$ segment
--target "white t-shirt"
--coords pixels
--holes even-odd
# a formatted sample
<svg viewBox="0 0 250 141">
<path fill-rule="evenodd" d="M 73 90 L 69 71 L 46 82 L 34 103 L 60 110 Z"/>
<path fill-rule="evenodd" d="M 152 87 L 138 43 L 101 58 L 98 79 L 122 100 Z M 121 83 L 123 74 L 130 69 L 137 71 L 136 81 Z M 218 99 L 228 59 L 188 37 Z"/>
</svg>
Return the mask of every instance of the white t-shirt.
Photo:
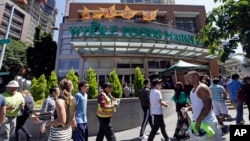
<svg viewBox="0 0 250 141">
<path fill-rule="evenodd" d="M 150 95 L 150 101 L 151 113 L 154 115 L 163 115 L 163 112 L 162 107 L 159 102 L 160 99 L 162 99 L 162 96 L 160 91 L 154 88 L 154 89 L 151 90 Z"/>
</svg>

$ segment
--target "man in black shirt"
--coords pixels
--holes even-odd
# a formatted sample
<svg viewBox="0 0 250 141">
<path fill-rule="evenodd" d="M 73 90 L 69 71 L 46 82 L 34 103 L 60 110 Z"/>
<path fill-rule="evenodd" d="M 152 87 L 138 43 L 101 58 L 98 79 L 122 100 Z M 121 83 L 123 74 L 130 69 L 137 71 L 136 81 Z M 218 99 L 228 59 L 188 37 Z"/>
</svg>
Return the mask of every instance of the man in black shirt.
<svg viewBox="0 0 250 141">
<path fill-rule="evenodd" d="M 144 117 L 143 121 L 141 125 L 141 128 L 139 138 L 142 139 L 147 139 L 147 136 L 144 135 L 145 129 L 148 122 L 149 122 L 149 123 L 152 129 L 153 125 L 152 118 L 150 111 L 150 103 L 149 99 L 150 89 L 150 81 L 149 79 L 145 79 L 144 82 L 144 88 L 142 88 L 139 92 L 139 98 L 143 112 L 144 112 Z"/>
</svg>

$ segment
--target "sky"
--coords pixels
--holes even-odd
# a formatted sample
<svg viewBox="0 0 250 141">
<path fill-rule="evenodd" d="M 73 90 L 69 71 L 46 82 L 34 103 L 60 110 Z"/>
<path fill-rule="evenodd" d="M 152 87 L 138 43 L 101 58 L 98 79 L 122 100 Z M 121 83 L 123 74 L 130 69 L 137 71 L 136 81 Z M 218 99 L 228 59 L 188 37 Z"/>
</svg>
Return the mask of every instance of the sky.
<svg viewBox="0 0 250 141">
<path fill-rule="evenodd" d="M 204 5 L 205 3 L 205 8 L 207 13 L 211 11 L 214 7 L 216 7 L 221 4 L 219 3 L 214 3 L 214 1 L 212 0 L 204 0 L 206 1 L 200 0 L 175 0 L 176 5 L 177 4 L 194 5 Z M 57 0 L 56 6 L 59 12 L 58 12 L 56 24 L 55 26 L 59 28 L 60 24 L 62 21 L 62 19 L 65 7 L 66 0 Z M 78 2 L 95 3 L 118 3 L 121 1 L 119 0 L 75 0 L 73 1 Z M 58 31 L 55 31 L 54 36 L 54 40 L 57 41 L 58 41 Z"/>
</svg>

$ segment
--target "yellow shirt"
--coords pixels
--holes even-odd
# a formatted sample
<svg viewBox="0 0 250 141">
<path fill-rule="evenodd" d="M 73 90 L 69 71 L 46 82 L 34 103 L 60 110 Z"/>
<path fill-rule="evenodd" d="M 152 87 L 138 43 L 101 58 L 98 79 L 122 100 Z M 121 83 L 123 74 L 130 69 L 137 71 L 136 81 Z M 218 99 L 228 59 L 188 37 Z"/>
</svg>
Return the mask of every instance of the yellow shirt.
<svg viewBox="0 0 250 141">
<path fill-rule="evenodd" d="M 12 117 L 17 116 L 20 110 L 20 106 L 23 102 L 24 104 L 24 99 L 21 93 L 19 92 L 17 92 L 13 95 L 11 95 L 6 92 L 2 94 L 5 98 L 6 102 L 6 106 L 12 106 L 15 108 L 12 110 L 6 110 L 6 116 L 8 117 Z"/>
</svg>

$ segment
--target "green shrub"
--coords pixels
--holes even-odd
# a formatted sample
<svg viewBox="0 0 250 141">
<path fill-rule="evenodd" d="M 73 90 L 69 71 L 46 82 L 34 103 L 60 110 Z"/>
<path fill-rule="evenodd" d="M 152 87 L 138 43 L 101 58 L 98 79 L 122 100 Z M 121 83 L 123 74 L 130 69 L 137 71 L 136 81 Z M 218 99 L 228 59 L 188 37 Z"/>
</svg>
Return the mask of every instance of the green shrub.
<svg viewBox="0 0 250 141">
<path fill-rule="evenodd" d="M 142 89 L 144 86 L 143 82 L 144 80 L 144 76 L 141 71 L 139 67 L 136 67 L 135 71 L 134 82 L 134 93 L 135 91 L 134 95 L 137 96 L 138 96 L 138 94 L 141 88 Z"/>
<path fill-rule="evenodd" d="M 97 98 L 98 94 L 98 90 L 97 81 L 96 74 L 93 68 L 89 68 L 88 71 L 87 80 L 89 84 L 88 98 L 91 99 Z"/>
<path fill-rule="evenodd" d="M 70 69 L 66 76 L 66 78 L 72 81 L 74 88 L 72 92 L 73 96 L 74 95 L 79 91 L 78 88 L 79 79 L 74 70 L 75 69 Z"/>
<path fill-rule="evenodd" d="M 35 101 L 43 99 L 45 99 L 45 94 L 47 91 L 47 81 L 44 74 L 42 74 L 38 79 L 34 78 L 32 80 L 31 90 L 32 96 L 33 96 Z"/>
<path fill-rule="evenodd" d="M 50 77 L 49 75 L 49 79 L 47 85 L 47 89 L 46 98 L 49 94 L 49 90 L 53 87 L 57 87 L 58 85 L 58 81 L 57 76 L 55 71 L 52 71 Z"/>
<path fill-rule="evenodd" d="M 114 97 L 118 98 L 122 96 L 122 87 L 117 74 L 116 70 L 114 68 L 114 70 L 110 72 L 109 77 L 109 81 L 112 85 L 113 89 L 112 94 Z"/>
</svg>

